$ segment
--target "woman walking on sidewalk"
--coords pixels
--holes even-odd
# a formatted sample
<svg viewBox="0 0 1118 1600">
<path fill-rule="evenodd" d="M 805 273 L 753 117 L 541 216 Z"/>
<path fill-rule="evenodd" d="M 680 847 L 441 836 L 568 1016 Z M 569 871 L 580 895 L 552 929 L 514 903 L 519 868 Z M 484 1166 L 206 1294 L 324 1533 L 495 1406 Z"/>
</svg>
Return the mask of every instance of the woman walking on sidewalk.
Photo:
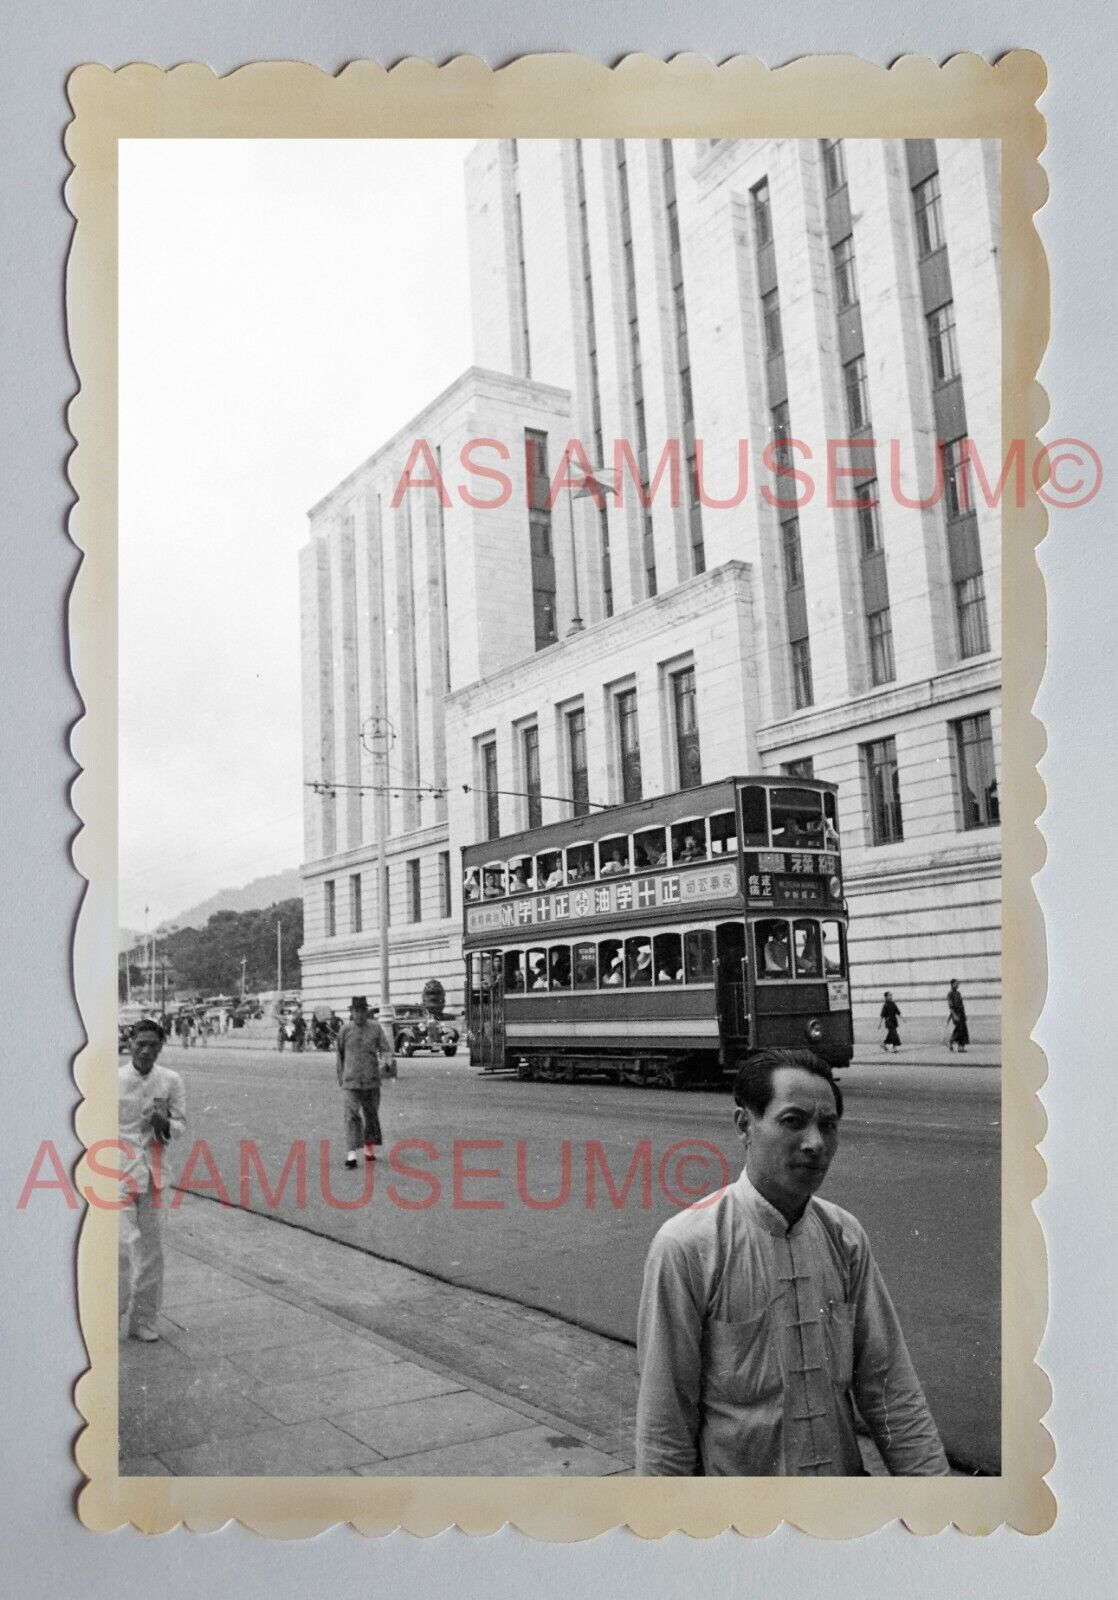
<svg viewBox="0 0 1118 1600">
<path fill-rule="evenodd" d="M 886 1051 L 892 1046 L 894 1052 L 902 1046 L 897 1026 L 902 1014 L 899 1007 L 893 999 L 891 992 L 885 991 L 884 1002 L 880 1012 L 879 1027 L 885 1026 L 885 1035 L 882 1047 Z"/>
<path fill-rule="evenodd" d="M 964 1002 L 956 979 L 952 978 L 947 997 L 950 1027 L 949 1052 L 957 1049 L 964 1054 L 969 1043 L 969 1033 Z"/>
</svg>

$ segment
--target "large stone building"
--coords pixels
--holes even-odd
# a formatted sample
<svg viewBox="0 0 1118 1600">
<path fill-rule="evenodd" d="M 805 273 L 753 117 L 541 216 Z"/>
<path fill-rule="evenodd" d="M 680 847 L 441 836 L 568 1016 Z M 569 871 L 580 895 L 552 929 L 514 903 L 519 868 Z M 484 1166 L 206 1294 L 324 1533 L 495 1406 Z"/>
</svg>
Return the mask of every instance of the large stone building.
<svg viewBox="0 0 1118 1600">
<path fill-rule="evenodd" d="M 871 1030 L 886 985 L 899 997 L 914 1036 L 941 1031 L 948 978 L 960 978 L 978 1034 L 996 1035 L 1000 990 L 1000 517 L 964 475 L 965 439 L 994 483 L 1001 451 L 997 146 L 971 141 L 482 141 L 466 163 L 476 365 L 315 507 L 302 560 L 305 778 L 328 792 L 306 792 L 304 995 L 334 1001 L 378 987 L 373 824 L 372 759 L 360 742 L 365 719 L 385 710 L 395 729 L 389 849 L 393 1000 L 413 999 L 431 974 L 460 993 L 458 849 L 466 842 L 570 814 L 573 795 L 609 803 L 746 770 L 808 772 L 839 782 L 857 1027 Z M 586 463 L 611 469 L 609 494 L 578 493 Z"/>
</svg>

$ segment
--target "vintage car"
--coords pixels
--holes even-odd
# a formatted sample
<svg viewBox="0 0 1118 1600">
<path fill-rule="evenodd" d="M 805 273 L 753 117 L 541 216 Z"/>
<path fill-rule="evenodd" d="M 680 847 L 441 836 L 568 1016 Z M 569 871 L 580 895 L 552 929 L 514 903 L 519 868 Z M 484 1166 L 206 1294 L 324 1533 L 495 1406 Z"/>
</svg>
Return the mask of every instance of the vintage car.
<svg viewBox="0 0 1118 1600">
<path fill-rule="evenodd" d="M 397 1054 L 406 1057 L 419 1052 L 441 1053 L 452 1058 L 457 1052 L 460 1034 L 449 1016 L 437 1017 L 427 1012 L 420 1005 L 402 1004 L 395 1007 L 395 1047 Z"/>
</svg>

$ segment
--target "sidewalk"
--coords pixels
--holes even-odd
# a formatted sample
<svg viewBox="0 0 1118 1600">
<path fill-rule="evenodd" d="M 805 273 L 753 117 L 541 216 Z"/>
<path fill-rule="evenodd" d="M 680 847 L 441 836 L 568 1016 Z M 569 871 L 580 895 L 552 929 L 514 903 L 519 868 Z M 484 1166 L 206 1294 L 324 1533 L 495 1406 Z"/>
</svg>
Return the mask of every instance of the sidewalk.
<svg viewBox="0 0 1118 1600">
<path fill-rule="evenodd" d="M 278 1221 L 188 1195 L 166 1226 L 166 1288 L 159 1343 L 122 1339 L 119 1348 L 119 1470 L 121 1476 L 632 1476 L 637 1373 L 633 1348 L 505 1300 L 454 1286 Z M 862 1438 L 863 1463 L 872 1475 L 886 1474 L 874 1445 Z"/>
<path fill-rule="evenodd" d="M 631 1348 L 506 1301 L 457 1287 L 268 1218 L 187 1196 L 165 1226 L 167 1280 L 159 1343 L 120 1343 L 120 1475 L 371 1475 L 606 1476 L 631 1473 L 636 1384 L 636 1354 Z"/>
</svg>

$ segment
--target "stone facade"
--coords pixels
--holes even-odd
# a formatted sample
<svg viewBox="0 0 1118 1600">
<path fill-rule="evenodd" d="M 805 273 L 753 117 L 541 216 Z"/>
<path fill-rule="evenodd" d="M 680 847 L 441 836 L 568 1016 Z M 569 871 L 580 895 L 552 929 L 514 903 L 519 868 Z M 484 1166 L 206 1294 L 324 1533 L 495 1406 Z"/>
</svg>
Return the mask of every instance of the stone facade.
<svg viewBox="0 0 1118 1600">
<path fill-rule="evenodd" d="M 1000 1000 L 1000 831 L 990 783 L 974 808 L 960 764 L 976 758 L 987 777 L 1000 771 L 1000 514 L 975 490 L 968 558 L 984 596 L 965 626 L 944 495 L 934 495 L 945 415 L 961 415 L 991 484 L 1000 476 L 1000 280 L 997 146 L 959 140 L 925 146 L 919 161 L 936 176 L 936 259 L 921 249 L 911 164 L 900 141 L 842 141 L 839 185 L 813 141 L 480 141 L 466 167 L 476 366 L 314 508 L 302 561 L 305 765 L 308 782 L 371 783 L 360 727 L 383 704 L 397 731 L 389 848 L 394 1000 L 413 1000 L 428 975 L 461 994 L 458 849 L 486 832 L 480 750 L 495 743 L 502 832 L 526 826 L 524 731 L 536 728 L 543 795 L 571 792 L 564 716 L 584 710 L 591 798 L 622 798 L 614 699 L 635 688 L 645 796 L 678 786 L 670 676 L 693 666 L 703 779 L 803 762 L 840 785 L 856 1029 L 869 1038 L 886 986 L 902 1004 L 912 1039 L 942 1037 L 948 978 L 959 977 L 977 1037 L 997 1038 Z M 305 996 L 339 1002 L 356 987 L 376 995 L 377 969 L 372 794 L 341 788 L 307 800 Z M 556 641 L 537 649 L 523 431 L 546 433 L 552 475 L 570 437 L 601 467 L 645 456 L 645 482 L 667 465 L 646 514 L 629 478 L 601 515 L 591 498 L 557 495 L 550 522 Z M 928 283 L 949 281 L 955 371 L 949 384 L 933 369 Z M 439 449 L 452 504 L 418 487 L 391 504 L 417 438 Z M 850 474 L 828 477 L 828 462 L 867 474 L 874 462 L 879 488 L 873 561 Z M 771 455 L 775 395 L 785 396 L 797 483 L 776 479 Z M 697 447 L 706 504 L 669 493 L 673 441 L 683 461 Z M 895 756 L 898 814 L 874 808 L 872 764 L 884 746 Z M 460 452 L 473 438 L 476 463 L 507 472 L 513 491 L 499 507 L 469 504 L 497 493 L 497 483 L 465 471 Z M 857 332 L 838 300 L 835 250 L 840 234 L 856 280 Z M 857 339 L 868 425 L 851 429 L 851 338 Z M 868 622 L 887 585 L 891 673 Z M 796 494 L 798 579 L 791 581 L 787 508 L 771 501 Z M 798 693 L 791 640 L 806 638 L 811 694 Z M 361 873 L 362 931 L 354 931 L 349 878 Z M 334 881 L 334 933 L 327 930 L 327 882 Z M 757 209 L 767 188 L 769 245 Z M 562 814 L 558 801 L 543 801 L 544 821 Z M 411 920 L 418 869 L 422 917 Z"/>
</svg>

